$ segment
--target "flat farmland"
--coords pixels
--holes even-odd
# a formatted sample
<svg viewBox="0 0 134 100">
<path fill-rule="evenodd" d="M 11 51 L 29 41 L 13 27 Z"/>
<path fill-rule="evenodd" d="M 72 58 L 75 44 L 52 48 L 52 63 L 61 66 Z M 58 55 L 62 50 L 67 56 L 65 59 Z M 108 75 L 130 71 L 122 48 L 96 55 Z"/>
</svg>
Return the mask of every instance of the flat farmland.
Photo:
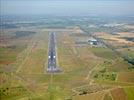
<svg viewBox="0 0 134 100">
<path fill-rule="evenodd" d="M 104 42 L 110 46 L 115 48 L 118 49 L 130 47 L 133 47 L 134 45 L 133 39 L 134 37 L 133 33 L 129 32 L 125 32 L 117 33 L 113 35 L 113 34 L 102 32 L 98 32 L 100 33 L 96 33 L 93 35 L 103 40 Z"/>
<path fill-rule="evenodd" d="M 122 88 L 118 88 L 111 91 L 111 92 L 113 100 L 127 100 L 127 96 L 125 94 L 124 90 Z"/>
<path fill-rule="evenodd" d="M 48 100 L 103 100 L 107 100 L 113 98 L 113 100 L 117 100 L 114 93 L 121 93 L 118 100 L 123 100 L 126 94 L 131 98 L 132 95 L 128 92 L 128 88 L 123 88 L 126 86 L 133 86 L 133 82 L 124 81 L 128 79 L 132 81 L 133 75 L 128 75 L 127 73 L 123 72 L 123 70 L 130 72 L 128 68 L 129 64 L 125 62 L 114 52 L 110 48 L 97 47 L 93 47 L 87 42 L 90 36 L 86 34 L 78 27 L 74 27 L 71 29 L 48 29 L 34 30 L 29 31 L 33 31 L 37 32 L 27 37 L 24 33 L 20 38 L 16 38 L 10 45 L 15 45 L 17 48 L 21 43 L 19 50 L 14 51 L 9 49 L 2 48 L 0 51 L 3 55 L 1 55 L 0 61 L 1 70 L 2 70 L 0 79 L 1 79 L 2 84 L 0 88 L 1 89 L 2 99 L 7 100 Z M 57 66 L 63 71 L 60 73 L 55 73 L 53 74 L 47 73 L 48 53 L 48 46 L 49 32 L 55 32 L 56 36 L 56 46 L 57 62 Z M 86 88 L 85 86 L 89 87 L 95 85 L 93 93 L 91 88 Z M 21 33 L 29 32 L 26 28 L 25 31 L 21 31 Z M 117 87 L 119 86 L 126 90 L 125 91 L 121 89 Z M 7 63 L 5 63 L 9 58 L 11 61 Z M 80 93 L 76 88 L 80 88 L 81 89 Z M 17 43 L 13 42 L 17 40 L 19 41 Z M 13 55 L 9 55 L 10 51 Z M 11 31 L 16 32 L 15 29 Z M 130 79 L 126 78 L 130 76 Z M 109 87 L 104 89 L 103 87 Z M 86 92 L 90 90 L 92 92 Z M 2 57 L 5 56 L 6 58 Z"/>
<path fill-rule="evenodd" d="M 88 95 L 78 96 L 74 97 L 74 100 L 103 100 L 103 98 L 105 94 L 104 92 L 100 92 L 96 93 L 92 93 Z"/>
<path fill-rule="evenodd" d="M 133 100 L 134 96 L 133 93 L 134 95 L 134 87 L 125 87 L 124 89 L 126 96 L 127 94 L 127 99 L 129 100 Z"/>
<path fill-rule="evenodd" d="M 134 83 L 134 72 L 120 72 L 119 74 L 118 72 L 118 77 L 117 81 L 124 82 Z"/>
</svg>

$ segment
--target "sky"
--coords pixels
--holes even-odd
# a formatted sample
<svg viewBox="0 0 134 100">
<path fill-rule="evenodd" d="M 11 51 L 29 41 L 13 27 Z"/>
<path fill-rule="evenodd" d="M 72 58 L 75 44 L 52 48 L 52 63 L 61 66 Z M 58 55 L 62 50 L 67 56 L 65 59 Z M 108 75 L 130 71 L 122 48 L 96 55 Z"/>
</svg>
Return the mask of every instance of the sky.
<svg viewBox="0 0 134 100">
<path fill-rule="evenodd" d="M 134 0 L 0 0 L 1 7 L 1 15 L 37 15 L 50 15 L 71 16 L 75 15 L 78 16 L 95 15 L 130 15 L 134 15 L 134 10 L 133 12 L 134 6 Z"/>
</svg>

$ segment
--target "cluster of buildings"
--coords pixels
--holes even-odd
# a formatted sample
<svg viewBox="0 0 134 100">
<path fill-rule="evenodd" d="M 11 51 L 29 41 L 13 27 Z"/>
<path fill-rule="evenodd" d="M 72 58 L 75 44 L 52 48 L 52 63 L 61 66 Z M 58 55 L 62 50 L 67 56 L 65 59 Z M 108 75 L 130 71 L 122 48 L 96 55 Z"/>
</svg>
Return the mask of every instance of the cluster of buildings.
<svg viewBox="0 0 134 100">
<path fill-rule="evenodd" d="M 85 46 L 83 45 L 89 45 L 93 47 L 107 47 L 105 45 L 96 39 L 92 37 L 91 37 L 87 39 L 77 40 L 77 43 L 76 41 L 77 46 L 83 46 L 81 45 Z"/>
</svg>

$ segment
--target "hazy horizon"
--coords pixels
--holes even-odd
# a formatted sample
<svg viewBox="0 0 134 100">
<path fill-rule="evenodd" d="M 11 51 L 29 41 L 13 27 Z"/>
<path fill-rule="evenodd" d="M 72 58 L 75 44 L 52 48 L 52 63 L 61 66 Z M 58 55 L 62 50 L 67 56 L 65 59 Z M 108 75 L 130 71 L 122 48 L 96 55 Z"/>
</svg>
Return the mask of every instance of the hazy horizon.
<svg viewBox="0 0 134 100">
<path fill-rule="evenodd" d="M 53 15 L 58 16 L 56 15 L 65 16 L 78 16 L 95 15 L 114 15 L 112 16 L 119 15 L 134 15 L 133 8 L 134 10 L 134 1 L 132 0 L 96 0 L 60 0 L 1 0 L 1 15 Z"/>
</svg>

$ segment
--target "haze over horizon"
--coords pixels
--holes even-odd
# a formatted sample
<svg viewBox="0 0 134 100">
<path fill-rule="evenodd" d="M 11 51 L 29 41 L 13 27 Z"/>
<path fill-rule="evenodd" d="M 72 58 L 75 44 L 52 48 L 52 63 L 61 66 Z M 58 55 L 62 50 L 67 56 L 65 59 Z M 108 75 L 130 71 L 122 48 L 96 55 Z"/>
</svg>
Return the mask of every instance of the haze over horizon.
<svg viewBox="0 0 134 100">
<path fill-rule="evenodd" d="M 1 0 L 1 15 L 51 15 L 58 16 L 56 15 L 63 16 L 78 16 L 95 15 L 114 15 L 112 16 L 119 15 L 134 15 L 133 8 L 134 10 L 134 1 L 132 0 Z"/>
</svg>

